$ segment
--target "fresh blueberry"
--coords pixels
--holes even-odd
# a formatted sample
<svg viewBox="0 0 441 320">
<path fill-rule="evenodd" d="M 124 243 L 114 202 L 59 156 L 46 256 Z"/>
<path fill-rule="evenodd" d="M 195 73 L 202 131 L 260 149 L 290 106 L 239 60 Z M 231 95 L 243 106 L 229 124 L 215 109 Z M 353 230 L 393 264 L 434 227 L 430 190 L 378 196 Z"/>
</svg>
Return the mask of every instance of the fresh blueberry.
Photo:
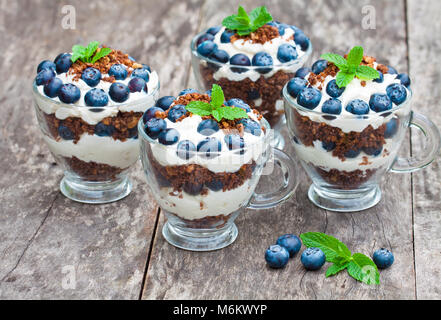
<svg viewBox="0 0 441 320">
<path fill-rule="evenodd" d="M 158 138 L 159 134 L 168 127 L 165 120 L 158 118 L 152 118 L 147 121 L 147 122 L 144 127 L 145 132 L 150 138 L 154 139 Z"/>
<path fill-rule="evenodd" d="M 341 88 L 337 85 L 335 78 L 334 80 L 332 80 L 327 84 L 326 91 L 328 95 L 334 98 L 337 98 L 341 96 L 345 90 L 346 89 L 345 87 Z"/>
<path fill-rule="evenodd" d="M 100 107 L 105 106 L 107 105 L 109 100 L 108 95 L 104 90 L 96 88 L 92 89 L 86 93 L 85 98 L 84 98 L 86 106 Z"/>
<path fill-rule="evenodd" d="M 294 36 L 294 40 L 296 44 L 300 46 L 303 51 L 306 51 L 308 48 L 310 43 L 310 39 L 301 31 L 298 28 L 295 32 Z"/>
<path fill-rule="evenodd" d="M 286 234 L 284 235 L 279 237 L 277 240 L 276 244 L 281 246 L 285 248 L 288 251 L 291 258 L 295 256 L 300 250 L 302 243 L 300 239 L 296 236 L 291 234 Z"/>
<path fill-rule="evenodd" d="M 210 89 L 206 91 L 205 94 L 206 94 L 211 98 L 212 93 L 212 89 Z"/>
<path fill-rule="evenodd" d="M 44 86 L 43 90 L 47 97 L 54 98 L 58 96 L 60 89 L 63 84 L 62 80 L 56 77 L 55 77 L 46 84 Z"/>
<path fill-rule="evenodd" d="M 206 33 L 208 33 L 214 35 L 215 35 L 220 31 L 221 27 L 222 26 L 215 26 L 213 27 L 212 27 L 208 29 L 207 29 Z"/>
<path fill-rule="evenodd" d="M 378 71 L 379 75 L 379 78 L 373 80 L 374 82 L 379 83 L 383 83 L 384 79 L 384 76 L 382 72 Z"/>
<path fill-rule="evenodd" d="M 277 21 L 272 21 L 267 24 L 269 25 L 277 28 L 280 36 L 283 36 L 285 34 L 285 30 L 288 26 L 285 24 L 281 23 Z"/>
<path fill-rule="evenodd" d="M 146 64 L 142 64 L 143 69 L 146 69 L 150 74 L 152 72 L 150 66 L 149 66 Z"/>
<path fill-rule="evenodd" d="M 349 112 L 356 115 L 361 115 L 368 114 L 369 112 L 369 106 L 365 101 L 358 99 L 356 99 L 349 102 L 345 109 Z"/>
<path fill-rule="evenodd" d="M 196 47 L 197 47 L 202 43 L 205 41 L 213 41 L 214 39 L 214 35 L 213 35 L 209 33 L 204 33 L 206 34 L 202 34 L 198 39 L 196 43 Z"/>
<path fill-rule="evenodd" d="M 356 158 L 361 152 L 361 150 L 357 149 L 352 149 L 348 150 L 348 151 L 344 153 L 344 156 L 347 158 Z"/>
<path fill-rule="evenodd" d="M 215 191 L 219 191 L 223 189 L 224 185 L 222 182 L 222 181 L 214 179 L 210 181 L 205 184 L 210 190 Z"/>
<path fill-rule="evenodd" d="M 143 120 L 144 124 L 146 124 L 148 120 L 149 120 L 156 117 L 156 113 L 159 112 L 163 112 L 164 110 L 160 108 L 153 106 L 155 107 L 152 107 L 147 110 L 146 111 L 143 116 Z"/>
<path fill-rule="evenodd" d="M 231 39 L 231 38 L 235 33 L 236 32 L 227 29 L 222 33 L 221 38 L 221 43 L 230 43 Z"/>
<path fill-rule="evenodd" d="M 237 134 L 229 134 L 224 137 L 224 140 L 227 145 L 229 149 L 230 150 L 244 149 L 244 139 Z"/>
<path fill-rule="evenodd" d="M 168 115 L 168 119 L 173 122 L 175 122 L 180 118 L 186 114 L 186 109 L 184 105 L 175 105 L 169 110 Z"/>
<path fill-rule="evenodd" d="M 327 60 L 317 60 L 312 66 L 312 72 L 318 75 L 326 69 L 328 64 Z"/>
<path fill-rule="evenodd" d="M 211 119 L 207 119 L 200 122 L 197 128 L 197 132 L 203 135 L 208 136 L 209 136 L 219 131 L 219 126 L 217 121 Z"/>
<path fill-rule="evenodd" d="M 84 70 L 81 76 L 82 80 L 86 82 L 90 87 L 94 87 L 98 85 L 98 84 L 101 80 L 101 73 L 98 69 L 90 67 Z"/>
<path fill-rule="evenodd" d="M 172 145 L 178 142 L 180 137 L 180 136 L 179 132 L 176 129 L 170 128 L 163 130 L 159 133 L 158 137 L 158 141 L 162 144 L 165 145 Z"/>
<path fill-rule="evenodd" d="M 390 66 L 388 66 L 388 74 L 398 74 L 397 70 L 394 68 Z"/>
<path fill-rule="evenodd" d="M 131 93 L 136 92 L 147 91 L 146 81 L 142 78 L 138 77 L 134 77 L 129 81 L 128 86 L 129 89 Z"/>
<path fill-rule="evenodd" d="M 380 94 L 376 93 L 378 94 L 373 94 L 370 99 L 369 103 L 371 110 L 375 111 L 376 112 L 381 112 L 392 109 L 392 102 L 390 98 L 385 94 Z"/>
<path fill-rule="evenodd" d="M 210 56 L 213 52 L 213 51 L 217 49 L 217 46 L 213 41 L 207 40 L 198 45 L 197 50 L 198 53 L 203 56 L 206 57 Z"/>
<path fill-rule="evenodd" d="M 387 123 L 386 124 L 386 128 L 384 134 L 385 139 L 389 139 L 393 137 L 397 132 L 398 130 L 398 120 L 397 118 L 393 118 Z"/>
<path fill-rule="evenodd" d="M 56 70 L 56 66 L 53 62 L 48 60 L 44 60 L 38 65 L 37 70 L 37 75 L 41 70 L 46 69 L 51 69 L 55 71 Z"/>
<path fill-rule="evenodd" d="M 115 127 L 112 125 L 105 125 L 104 123 L 100 122 L 95 126 L 94 133 L 97 135 L 102 137 L 111 136 L 112 136 L 115 130 Z"/>
<path fill-rule="evenodd" d="M 277 57 L 280 62 L 284 63 L 297 59 L 298 55 L 297 51 L 295 47 L 289 44 L 283 44 L 279 46 L 277 54 Z"/>
<path fill-rule="evenodd" d="M 169 108 L 173 103 L 176 98 L 173 96 L 165 96 L 163 97 L 162 97 L 157 101 L 155 106 L 160 108 L 165 111 L 169 109 Z"/>
<path fill-rule="evenodd" d="M 55 72 L 51 69 L 49 67 L 48 69 L 44 69 L 39 72 L 36 77 L 35 80 L 37 86 L 44 85 L 46 84 L 56 76 Z"/>
<path fill-rule="evenodd" d="M 244 109 L 247 113 L 252 111 L 251 110 L 251 109 L 247 103 L 242 100 L 237 98 L 235 98 L 228 100 L 225 104 L 225 106 L 236 107 Z"/>
<path fill-rule="evenodd" d="M 110 86 L 109 90 L 109 94 L 111 98 L 113 101 L 121 103 L 126 101 L 129 97 L 130 91 L 129 89 L 125 84 L 117 82 L 115 82 Z"/>
<path fill-rule="evenodd" d="M 295 75 L 295 77 L 301 78 L 305 78 L 308 74 L 312 72 L 312 69 L 308 67 L 303 67 L 299 69 L 298 69 Z"/>
<path fill-rule="evenodd" d="M 305 250 L 304 250 L 301 256 L 301 261 L 304 266 L 307 270 L 317 270 L 321 268 L 324 264 L 326 259 L 325 255 L 321 249 L 312 247 Z"/>
<path fill-rule="evenodd" d="M 261 134 L 261 127 L 259 123 L 253 120 L 248 118 L 244 118 L 244 119 L 239 120 L 239 123 L 244 125 L 244 131 L 252 134 L 256 136 L 260 136 Z"/>
<path fill-rule="evenodd" d="M 252 63 L 253 66 L 271 66 L 273 65 L 273 61 L 272 56 L 265 52 L 258 52 L 253 56 Z M 258 68 L 257 71 L 262 74 L 266 74 L 272 70 L 272 68 Z"/>
<path fill-rule="evenodd" d="M 250 100 L 255 100 L 260 98 L 260 95 L 259 90 L 255 88 L 251 88 L 247 93 L 247 98 Z"/>
<path fill-rule="evenodd" d="M 322 146 L 325 150 L 329 152 L 335 149 L 336 145 L 334 142 L 330 141 L 331 142 L 322 141 Z"/>
<path fill-rule="evenodd" d="M 281 268 L 285 267 L 289 260 L 290 255 L 287 249 L 279 245 L 272 245 L 266 250 L 265 255 L 265 259 L 269 267 L 278 269 Z"/>
<path fill-rule="evenodd" d="M 118 64 L 113 64 L 110 68 L 108 72 L 109 75 L 114 77 L 117 80 L 124 80 L 127 78 L 128 72 L 125 66 L 126 65 Z"/>
<path fill-rule="evenodd" d="M 409 87 L 411 83 L 411 81 L 408 75 L 408 74 L 403 73 L 396 75 L 396 79 L 398 79 L 402 82 L 400 83 L 406 87 Z"/>
<path fill-rule="evenodd" d="M 182 159 L 188 160 L 194 156 L 196 151 L 196 147 L 193 142 L 192 142 L 188 140 L 184 140 L 180 142 L 179 143 L 177 147 L 177 156 Z"/>
<path fill-rule="evenodd" d="M 230 57 L 228 53 L 226 51 L 218 49 L 215 49 L 210 56 L 211 59 L 221 63 L 226 63 L 229 61 Z"/>
<path fill-rule="evenodd" d="M 197 195 L 201 193 L 204 185 L 196 182 L 194 183 L 193 183 L 188 182 L 184 184 L 182 188 L 184 191 L 185 192 L 191 195 Z"/>
<path fill-rule="evenodd" d="M 58 97 L 63 103 L 70 104 L 77 102 L 80 98 L 81 97 L 81 93 L 80 89 L 73 84 L 67 83 L 69 84 L 63 84 L 60 89 Z"/>
<path fill-rule="evenodd" d="M 230 58 L 230 64 L 233 65 L 246 66 L 250 66 L 251 64 L 250 60 L 249 59 L 246 55 L 242 54 L 238 53 L 240 54 L 236 54 Z M 234 68 L 232 67 L 231 69 L 233 72 L 240 73 L 246 72 L 249 69 L 243 68 Z"/>
<path fill-rule="evenodd" d="M 401 104 L 406 100 L 407 96 L 407 92 L 406 88 L 403 85 L 395 83 L 390 85 L 386 88 L 386 91 L 388 96 L 392 101 L 394 103 L 397 105 Z"/>
<path fill-rule="evenodd" d="M 59 125 L 58 129 L 58 133 L 61 138 L 65 140 L 74 140 L 75 136 L 73 132 L 67 127 L 63 125 Z"/>
<path fill-rule="evenodd" d="M 197 147 L 197 151 L 203 153 L 201 155 L 209 159 L 213 158 L 219 155 L 219 153 L 222 149 L 222 146 L 219 140 L 213 137 L 208 137 L 198 143 Z"/>
<path fill-rule="evenodd" d="M 290 95 L 295 98 L 296 98 L 301 91 L 305 88 L 307 87 L 308 82 L 306 79 L 298 77 L 295 77 L 288 82 L 287 86 L 287 90 Z"/>
<path fill-rule="evenodd" d="M 342 109 L 342 105 L 340 100 L 331 98 L 325 101 L 322 106 L 322 112 L 325 113 L 331 114 L 335 114 L 337 115 L 341 113 Z"/>
<path fill-rule="evenodd" d="M 198 93 L 198 91 L 194 89 L 185 89 L 181 91 L 178 95 L 178 96 L 182 96 L 188 94 L 194 93 Z"/>
<path fill-rule="evenodd" d="M 378 147 L 380 148 L 372 147 L 365 147 L 363 148 L 363 152 L 367 154 L 367 155 L 374 156 L 374 157 L 380 155 L 383 149 L 383 146 Z"/>
<path fill-rule="evenodd" d="M 58 74 L 67 72 L 72 65 L 71 56 L 71 54 L 65 53 L 66 54 L 59 55 L 54 62 L 56 66 L 56 71 Z"/>
<path fill-rule="evenodd" d="M 305 88 L 298 94 L 297 101 L 300 105 L 306 108 L 311 110 L 318 106 L 321 100 L 322 96 L 321 92 L 318 89 L 310 87 L 306 87 L 308 88 Z"/>
<path fill-rule="evenodd" d="M 149 80 L 149 73 L 147 69 L 143 68 L 136 68 L 138 69 L 134 69 L 131 75 L 132 78 L 138 77 L 143 79 L 144 81 L 148 82 Z"/>
<path fill-rule="evenodd" d="M 385 269 L 390 267 L 394 262 L 394 256 L 390 250 L 383 248 L 380 249 L 375 251 L 373 255 L 373 260 L 379 269 Z"/>
</svg>

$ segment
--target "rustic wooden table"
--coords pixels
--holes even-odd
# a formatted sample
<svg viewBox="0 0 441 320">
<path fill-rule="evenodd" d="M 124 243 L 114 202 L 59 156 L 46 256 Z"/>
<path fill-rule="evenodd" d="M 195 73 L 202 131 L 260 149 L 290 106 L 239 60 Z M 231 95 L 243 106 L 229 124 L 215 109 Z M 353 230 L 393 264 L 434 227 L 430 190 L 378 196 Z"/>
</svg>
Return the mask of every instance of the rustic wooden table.
<svg viewBox="0 0 441 320">
<path fill-rule="evenodd" d="M 38 62 L 68 50 L 74 44 L 97 40 L 125 51 L 159 71 L 163 95 L 177 93 L 181 88 L 196 87 L 190 64 L 189 42 L 193 35 L 208 26 L 220 24 L 222 17 L 234 12 L 238 1 L 190 0 L 174 0 L 62 1 L 0 0 L 0 84 L 0 133 L 0 298 L 69 299 L 406 299 L 441 299 L 441 161 L 437 161 L 424 171 L 413 174 L 389 174 L 383 184 L 383 200 L 375 208 L 359 213 L 338 214 L 314 207 L 305 196 L 310 182 L 303 173 L 297 193 L 278 209 L 261 212 L 246 211 L 238 219 L 239 237 L 233 245 L 220 251 L 205 253 L 193 253 L 177 249 L 166 243 L 161 234 L 164 218 L 154 201 L 138 164 L 132 172 L 134 191 L 125 199 L 116 203 L 98 206 L 75 203 L 60 195 L 59 184 L 62 174 L 43 142 L 36 122 L 31 95 L 31 84 Z M 414 93 L 413 108 L 427 115 L 440 126 L 441 70 L 438 60 L 441 53 L 441 3 L 437 0 L 388 1 L 384 0 L 345 1 L 293 0 L 266 1 L 244 0 L 243 4 L 247 9 L 265 3 L 276 19 L 300 26 L 310 36 L 315 48 L 314 59 L 323 51 L 343 51 L 361 43 L 370 54 L 412 76 Z M 298 234 L 307 231 L 327 232 L 345 241 L 350 249 L 370 255 L 375 249 L 384 246 L 393 249 L 396 262 L 392 268 L 381 272 L 381 286 L 369 286 L 355 281 L 344 272 L 326 280 L 323 269 L 317 272 L 306 272 L 297 258 L 281 271 L 268 270 L 263 257 L 264 251 L 279 235 L 286 233 Z M 76 10 L 76 30 L 66 30 L 61 27 L 63 4 L 72 4 Z M 409 134 L 401 154 L 417 153 L 421 135 Z M 376 29 L 364 29 L 361 25 L 366 12 L 376 13 Z"/>
</svg>

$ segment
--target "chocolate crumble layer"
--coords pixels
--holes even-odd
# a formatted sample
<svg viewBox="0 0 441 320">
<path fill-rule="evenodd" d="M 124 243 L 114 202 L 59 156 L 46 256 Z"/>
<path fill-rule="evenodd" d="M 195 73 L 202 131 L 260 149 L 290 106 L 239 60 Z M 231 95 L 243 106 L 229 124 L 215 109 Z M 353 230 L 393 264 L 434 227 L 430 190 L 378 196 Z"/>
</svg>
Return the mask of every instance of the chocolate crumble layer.
<svg viewBox="0 0 441 320">
<path fill-rule="evenodd" d="M 368 181 L 375 173 L 378 169 L 357 170 L 349 172 L 335 169 L 332 169 L 328 171 L 324 170 L 320 167 L 314 166 L 314 168 L 317 172 L 326 182 L 330 184 L 334 187 L 338 189 L 348 190 L 355 189 L 359 187 L 364 183 Z"/>
<path fill-rule="evenodd" d="M 169 213 L 177 217 L 182 221 L 184 222 L 186 227 L 188 228 L 199 229 L 212 229 L 214 228 L 219 229 L 224 227 L 228 222 L 233 214 L 226 215 L 208 216 L 203 218 L 190 220 L 189 219 L 185 219 L 175 214 L 171 213 Z"/>
<path fill-rule="evenodd" d="M 111 166 L 106 164 L 102 164 L 94 162 L 86 162 L 79 159 L 74 156 L 72 158 L 64 157 L 63 158 L 67 165 L 72 171 L 85 180 L 98 182 L 103 181 L 110 181 L 117 180 L 120 173 L 125 170 L 118 167 Z"/>
</svg>

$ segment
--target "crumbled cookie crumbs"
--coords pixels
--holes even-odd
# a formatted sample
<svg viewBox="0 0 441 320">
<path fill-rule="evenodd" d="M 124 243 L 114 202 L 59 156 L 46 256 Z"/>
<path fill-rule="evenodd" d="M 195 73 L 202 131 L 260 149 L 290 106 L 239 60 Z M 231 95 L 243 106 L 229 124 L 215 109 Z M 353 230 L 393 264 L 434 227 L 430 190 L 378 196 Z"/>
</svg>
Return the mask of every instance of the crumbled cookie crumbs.
<svg viewBox="0 0 441 320">
<path fill-rule="evenodd" d="M 238 40 L 251 41 L 252 43 L 256 43 L 263 44 L 270 41 L 275 38 L 279 37 L 280 35 L 277 27 L 272 26 L 268 25 L 264 25 L 258 29 L 254 32 L 250 33 L 249 35 L 241 36 L 236 33 L 231 37 L 230 42 L 234 42 Z"/>
</svg>

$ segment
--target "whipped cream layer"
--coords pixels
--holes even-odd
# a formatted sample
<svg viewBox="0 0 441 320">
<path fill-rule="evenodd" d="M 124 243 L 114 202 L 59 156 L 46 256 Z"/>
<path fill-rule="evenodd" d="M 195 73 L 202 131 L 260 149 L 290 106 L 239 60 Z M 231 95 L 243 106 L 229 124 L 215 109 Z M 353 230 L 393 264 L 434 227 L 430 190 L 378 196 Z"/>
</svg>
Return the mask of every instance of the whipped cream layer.
<svg viewBox="0 0 441 320">
<path fill-rule="evenodd" d="M 313 142 L 314 146 L 305 146 L 302 144 L 294 143 L 293 145 L 297 156 L 303 161 L 317 166 L 326 171 L 330 171 L 332 169 L 349 172 L 359 170 L 363 171 L 369 169 L 376 169 L 384 166 L 388 167 L 396 157 L 398 151 L 399 145 L 397 142 L 392 139 L 387 139 L 382 151 L 378 156 L 371 156 L 361 152 L 356 158 L 346 158 L 344 161 L 339 158 L 332 155 L 332 151 L 326 151 L 322 146 L 322 142 L 317 140 Z"/>
<path fill-rule="evenodd" d="M 43 91 L 43 86 L 38 86 L 37 89 L 41 96 L 36 95 L 36 100 L 40 109 L 47 114 L 54 114 L 58 119 L 63 120 L 69 117 L 76 117 L 80 118 L 90 125 L 95 125 L 106 117 L 114 117 L 120 112 L 143 112 L 154 105 L 159 95 L 159 79 L 157 74 L 154 70 L 150 75 L 147 85 L 149 93 L 142 92 L 130 93 L 128 100 L 123 103 L 116 103 L 109 96 L 109 104 L 104 107 L 89 107 L 85 105 L 84 97 L 87 92 L 92 89 L 81 78 L 77 81 L 73 80 L 73 76 L 66 73 L 56 75 L 65 83 L 71 83 L 77 86 L 81 91 L 81 99 L 75 104 L 65 104 L 60 101 L 58 97 L 52 98 L 47 97 Z M 111 82 L 101 81 L 95 88 L 103 89 L 107 93 L 111 85 Z M 121 82 L 127 85 L 132 78 L 128 77 L 124 80 L 119 80 L 116 82 Z M 99 110 L 99 112 L 90 110 Z M 103 74 L 103 77 L 108 76 Z"/>
<path fill-rule="evenodd" d="M 44 138 L 50 150 L 54 155 L 68 158 L 75 157 L 85 162 L 93 162 L 125 169 L 131 166 L 138 160 L 139 154 L 139 143 L 137 139 L 128 139 L 125 141 L 116 140 L 111 137 L 102 137 L 95 135 L 83 134 L 77 143 L 67 140 L 55 140 L 44 134 Z"/>
<path fill-rule="evenodd" d="M 173 188 L 161 188 L 157 200 L 161 208 L 178 216 L 184 219 L 191 220 L 204 218 L 209 216 L 228 215 L 238 210 L 242 207 L 246 205 L 254 192 L 254 188 L 250 182 L 248 180 L 241 186 L 233 190 L 222 192 L 224 191 L 213 191 L 209 190 L 207 194 L 203 195 L 190 195 L 184 192 L 176 193 L 174 192 Z"/>
<path fill-rule="evenodd" d="M 262 129 L 259 137 L 245 131 L 243 137 L 245 146 L 243 154 L 240 154 L 240 150 L 229 150 L 224 138 L 228 134 L 221 129 L 209 136 L 209 138 L 215 138 L 222 144 L 221 152 L 217 153 L 218 157 L 210 158 L 205 157 L 203 152 L 199 153 L 197 152 L 188 160 L 178 157 L 177 152 L 177 147 L 178 143 L 170 146 L 166 146 L 159 143 L 151 143 L 152 153 L 156 160 L 163 166 L 179 166 L 191 164 L 196 164 L 202 166 L 215 173 L 224 172 L 228 172 L 233 173 L 238 171 L 242 165 L 250 163 L 254 161 L 257 163 L 261 162 L 262 154 L 268 146 L 265 140 L 265 134 Z M 166 118 L 167 128 L 174 128 L 179 132 L 180 136 L 179 141 L 190 140 L 196 147 L 200 141 L 204 140 L 208 137 L 197 132 L 197 128 L 202 119 L 200 116 L 194 114 L 178 122 L 174 123 Z M 251 119 L 259 123 L 256 114 L 249 112 L 248 115 Z"/>
<path fill-rule="evenodd" d="M 255 70 L 249 69 L 246 72 L 238 73 L 232 71 L 229 64 L 223 65 L 219 70 L 214 73 L 214 79 L 218 80 L 222 78 L 227 78 L 233 81 L 239 81 L 248 78 L 254 82 L 258 80 L 262 76 L 268 78 L 275 74 L 277 71 L 282 70 L 287 72 L 294 73 L 306 62 L 308 51 L 303 51 L 300 46 L 296 44 L 293 38 L 295 31 L 290 28 L 286 28 L 284 35 L 275 38 L 263 44 L 257 43 L 247 40 L 239 39 L 233 42 L 225 43 L 221 43 L 221 34 L 225 31 L 225 27 L 222 27 L 220 31 L 215 35 L 214 42 L 217 44 L 218 48 L 227 52 L 230 57 L 240 53 L 247 55 L 251 62 L 254 55 L 259 52 L 265 52 L 272 56 L 274 64 L 271 71 L 265 74 L 261 74 Z M 297 59 L 284 64 L 279 61 L 277 57 L 278 47 L 283 44 L 289 44 L 296 48 L 298 55 Z"/>
</svg>

